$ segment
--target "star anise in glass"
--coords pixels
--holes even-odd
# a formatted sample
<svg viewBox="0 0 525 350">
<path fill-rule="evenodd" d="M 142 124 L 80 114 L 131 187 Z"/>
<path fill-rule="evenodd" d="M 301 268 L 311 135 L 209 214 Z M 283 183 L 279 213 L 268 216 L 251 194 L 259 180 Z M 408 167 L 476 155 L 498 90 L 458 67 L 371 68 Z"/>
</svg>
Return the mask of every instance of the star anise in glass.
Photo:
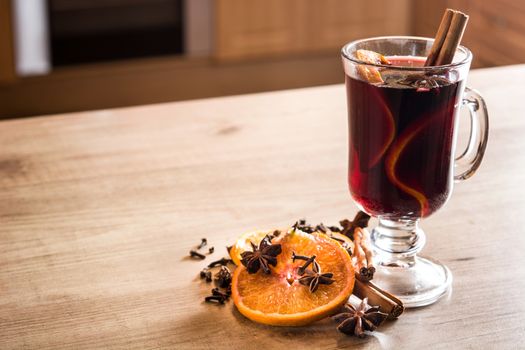
<svg viewBox="0 0 525 350">
<path fill-rule="evenodd" d="M 341 332 L 350 335 L 354 335 L 361 338 L 365 337 L 365 331 L 373 331 L 386 320 L 388 314 L 380 312 L 378 307 L 372 307 L 368 305 L 368 298 L 364 298 L 357 308 L 348 303 L 343 308 L 343 312 L 333 316 L 334 320 L 341 323 L 336 328 Z"/>
<path fill-rule="evenodd" d="M 269 265 L 276 266 L 277 262 L 277 256 L 281 253 L 282 249 L 280 244 L 271 244 L 271 237 L 267 235 L 263 238 L 258 247 L 252 242 L 250 242 L 252 246 L 252 251 L 246 251 L 241 254 L 242 260 L 241 259 L 242 264 L 246 267 L 248 272 L 251 274 L 255 273 L 261 268 L 265 273 L 269 274 L 271 273 Z"/>
<path fill-rule="evenodd" d="M 313 267 L 312 270 L 305 268 L 305 266 L 301 266 L 298 272 L 303 275 L 298 281 L 302 284 L 308 286 L 310 290 L 313 294 L 318 288 L 320 284 L 324 284 L 328 285 L 334 283 L 333 274 L 331 273 L 322 273 L 319 264 L 315 260 L 315 256 L 313 256 L 313 259 L 309 258 L 305 265 L 311 263 Z"/>
<path fill-rule="evenodd" d="M 450 84 L 450 82 L 447 78 L 436 75 L 413 74 L 407 76 L 402 80 L 397 81 L 398 84 L 414 87 L 423 91 L 427 91 L 431 89 L 438 88 L 442 86 Z"/>
</svg>

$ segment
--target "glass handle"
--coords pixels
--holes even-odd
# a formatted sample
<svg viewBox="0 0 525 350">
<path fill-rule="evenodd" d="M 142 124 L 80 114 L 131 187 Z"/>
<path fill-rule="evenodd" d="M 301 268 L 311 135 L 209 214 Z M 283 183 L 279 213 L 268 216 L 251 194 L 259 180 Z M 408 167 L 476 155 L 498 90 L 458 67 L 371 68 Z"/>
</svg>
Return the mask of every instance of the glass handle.
<svg viewBox="0 0 525 350">
<path fill-rule="evenodd" d="M 465 106 L 469 111 L 471 129 L 468 143 L 466 148 L 455 160 L 455 168 L 458 173 L 453 177 L 457 181 L 461 181 L 467 179 L 473 175 L 479 167 L 483 158 L 486 149 L 488 138 L 488 132 L 489 122 L 487 108 L 484 100 L 477 91 L 466 87 L 464 96 L 462 102 L 462 107 Z"/>
</svg>

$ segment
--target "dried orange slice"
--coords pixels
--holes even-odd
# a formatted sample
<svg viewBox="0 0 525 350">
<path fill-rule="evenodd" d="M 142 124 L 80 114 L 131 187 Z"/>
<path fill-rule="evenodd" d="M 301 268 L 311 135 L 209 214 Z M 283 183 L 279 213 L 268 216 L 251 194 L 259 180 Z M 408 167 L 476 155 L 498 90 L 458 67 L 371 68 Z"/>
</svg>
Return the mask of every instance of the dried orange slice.
<svg viewBox="0 0 525 350">
<path fill-rule="evenodd" d="M 352 251 L 353 251 L 354 244 L 352 240 L 348 237 L 338 232 L 330 232 L 326 234 L 326 235 L 337 242 L 338 243 L 345 249 L 349 248 L 351 252 Z"/>
<path fill-rule="evenodd" d="M 250 275 L 244 266 L 239 265 L 234 273 L 232 281 L 232 297 L 237 308 L 245 316 L 253 321 L 265 324 L 280 326 L 300 326 L 308 324 L 323 318 L 335 312 L 345 303 L 352 292 L 354 284 L 354 271 L 350 257 L 346 250 L 336 241 L 324 234 L 315 232 L 310 234 L 297 230 L 293 230 L 275 239 L 271 242 L 281 244 L 282 252 L 277 258 L 277 263 L 275 267 L 271 266 L 271 274 L 265 274 L 262 270 Z M 305 262 L 300 260 L 292 261 L 292 252 L 301 255 L 307 256 L 316 255 L 316 259 L 323 273 L 329 272 L 333 274 L 334 283 L 320 285 L 314 293 L 308 287 L 298 282 L 300 277 L 298 269 Z"/>
<path fill-rule="evenodd" d="M 235 265 L 240 266 L 241 264 L 241 254 L 245 251 L 252 249 L 251 242 L 258 247 L 259 244 L 266 235 L 272 235 L 275 230 L 260 230 L 248 232 L 242 235 L 229 250 L 229 254 Z M 353 251 L 353 241 L 348 237 L 338 232 L 331 232 L 331 231 L 325 234 L 340 244 L 346 243 L 346 246 L 350 248 L 351 251 Z M 285 233 L 288 230 L 284 230 Z"/>
<path fill-rule="evenodd" d="M 374 51 L 368 50 L 360 49 L 356 51 L 356 56 L 358 59 L 367 63 L 376 64 L 391 64 L 389 60 L 384 56 Z"/>
<path fill-rule="evenodd" d="M 391 64 L 383 55 L 373 51 L 360 49 L 356 51 L 356 58 L 361 61 L 365 63 L 374 64 Z M 358 66 L 357 70 L 360 76 L 366 81 L 372 83 L 382 83 L 384 82 L 378 69 L 374 67 Z"/>
</svg>

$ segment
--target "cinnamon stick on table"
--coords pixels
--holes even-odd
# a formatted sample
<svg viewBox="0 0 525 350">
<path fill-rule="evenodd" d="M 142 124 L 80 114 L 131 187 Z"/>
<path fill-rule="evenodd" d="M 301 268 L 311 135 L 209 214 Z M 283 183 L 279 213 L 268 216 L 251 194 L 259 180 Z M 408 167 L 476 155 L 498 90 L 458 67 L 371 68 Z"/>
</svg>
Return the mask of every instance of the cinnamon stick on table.
<svg viewBox="0 0 525 350">
<path fill-rule="evenodd" d="M 444 65 L 452 63 L 456 50 L 461 40 L 468 21 L 469 16 L 457 10 L 447 9 L 443 16 L 439 27 L 432 47 L 425 63 L 425 66 L 433 66 Z"/>
<path fill-rule="evenodd" d="M 369 281 L 365 282 L 356 278 L 353 293 L 356 296 L 361 299 L 368 298 L 368 303 L 371 305 L 380 307 L 380 311 L 388 314 L 388 319 L 394 319 L 399 317 L 403 313 L 404 309 L 403 302 L 391 294 L 381 289 L 371 282 Z"/>
<path fill-rule="evenodd" d="M 354 231 L 354 253 L 356 262 L 357 274 L 359 279 L 365 281 L 370 281 L 373 277 L 376 270 L 373 264 L 373 253 L 371 248 L 369 244 L 369 234 L 366 228 L 357 227 Z"/>
</svg>

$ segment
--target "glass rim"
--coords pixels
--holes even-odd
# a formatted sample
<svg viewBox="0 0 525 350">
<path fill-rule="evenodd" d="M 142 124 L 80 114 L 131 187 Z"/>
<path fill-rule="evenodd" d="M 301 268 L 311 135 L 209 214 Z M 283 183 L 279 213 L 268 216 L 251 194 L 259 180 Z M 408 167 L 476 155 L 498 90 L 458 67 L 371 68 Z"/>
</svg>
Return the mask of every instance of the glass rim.
<svg viewBox="0 0 525 350">
<path fill-rule="evenodd" d="M 393 69 L 409 71 L 419 71 L 454 68 L 459 67 L 472 61 L 472 53 L 469 49 L 462 45 L 459 45 L 456 51 L 461 51 L 465 53 L 465 58 L 461 61 L 444 65 L 430 66 L 414 67 L 394 65 L 370 63 L 359 60 L 351 56 L 350 52 L 348 52 L 348 48 L 357 44 L 369 41 L 373 41 L 393 39 L 409 39 L 430 42 L 432 42 L 436 39 L 432 38 L 415 36 L 380 36 L 376 37 L 371 37 L 352 41 L 347 43 L 342 47 L 341 52 L 342 57 L 357 64 Z"/>
</svg>

